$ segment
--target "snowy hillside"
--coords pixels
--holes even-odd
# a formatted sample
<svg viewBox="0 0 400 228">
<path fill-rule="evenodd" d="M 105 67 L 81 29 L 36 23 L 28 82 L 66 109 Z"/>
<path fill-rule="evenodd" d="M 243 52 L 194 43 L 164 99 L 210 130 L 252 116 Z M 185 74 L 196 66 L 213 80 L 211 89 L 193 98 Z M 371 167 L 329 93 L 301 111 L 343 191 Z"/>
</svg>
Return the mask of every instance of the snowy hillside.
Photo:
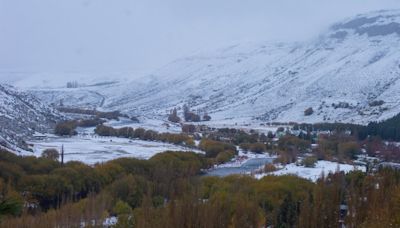
<svg viewBox="0 0 400 228">
<path fill-rule="evenodd" d="M 229 47 L 210 53 L 200 54 L 177 60 L 140 80 L 129 82 L 123 81 L 112 85 L 70 89 L 34 89 L 34 93 L 49 103 L 55 103 L 61 100 L 68 105 L 90 103 L 95 106 L 100 106 L 104 109 L 117 110 L 133 114 L 159 116 L 165 115 L 166 111 L 186 103 L 196 110 L 209 112 L 214 120 L 241 119 L 260 121 L 293 121 L 306 122 L 335 121 L 365 123 L 369 121 L 388 118 L 400 112 L 400 11 L 381 11 L 357 16 L 334 25 L 317 38 L 307 43 L 291 43 L 243 44 Z M 311 115 L 305 115 L 304 111 L 310 108 L 314 111 Z"/>
<path fill-rule="evenodd" d="M 21 92 L 10 86 L 4 85 L 0 85 L 0 130 L 0 141 L 2 146 L 9 147 L 18 146 L 22 148 L 26 147 L 24 139 L 37 133 L 45 133 L 54 127 L 55 121 L 60 120 L 60 116 L 51 108 L 41 102 L 30 94 Z"/>
</svg>

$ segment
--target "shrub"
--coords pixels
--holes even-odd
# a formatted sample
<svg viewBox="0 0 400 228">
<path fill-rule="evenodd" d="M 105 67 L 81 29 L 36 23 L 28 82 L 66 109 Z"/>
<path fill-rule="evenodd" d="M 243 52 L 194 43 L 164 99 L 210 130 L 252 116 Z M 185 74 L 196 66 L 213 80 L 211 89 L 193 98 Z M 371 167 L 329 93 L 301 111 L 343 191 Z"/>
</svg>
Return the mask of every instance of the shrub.
<svg viewBox="0 0 400 228">
<path fill-rule="evenodd" d="M 235 152 L 234 151 L 230 151 L 229 150 L 221 152 L 217 155 L 216 160 L 216 161 L 219 165 L 220 164 L 230 161 L 235 156 Z"/>
<path fill-rule="evenodd" d="M 119 200 L 118 200 L 113 209 L 113 212 L 117 215 L 125 215 L 130 214 L 132 213 L 132 209 L 126 202 Z"/>
<path fill-rule="evenodd" d="M 60 136 L 69 136 L 76 135 L 77 133 L 75 130 L 77 126 L 77 122 L 75 121 L 65 121 L 67 122 L 63 122 L 56 125 L 55 130 L 55 134 L 59 135 Z"/>
<path fill-rule="evenodd" d="M 199 145 L 200 149 L 201 149 L 206 152 L 206 157 L 211 158 L 216 158 L 218 155 L 220 153 L 227 150 L 234 151 L 235 155 L 236 153 L 236 147 L 230 144 L 212 140 L 208 139 L 202 139 Z"/>
<path fill-rule="evenodd" d="M 314 112 L 313 108 L 309 107 L 311 108 L 307 108 L 304 112 L 305 117 L 306 116 L 309 116 L 313 114 Z"/>
<path fill-rule="evenodd" d="M 348 159 L 346 158 L 354 159 L 359 152 L 360 150 L 360 148 L 357 142 L 347 142 L 343 143 L 339 143 L 338 146 L 338 152 L 340 157 Z"/>
<path fill-rule="evenodd" d="M 138 123 L 140 122 L 139 118 L 135 116 L 133 116 L 129 118 L 133 121 L 133 122 Z"/>
<path fill-rule="evenodd" d="M 115 136 L 116 134 L 116 130 L 113 128 L 108 126 L 102 125 L 98 125 L 95 130 L 95 133 L 101 136 Z"/>
<path fill-rule="evenodd" d="M 9 197 L 11 198 L 1 199 L 0 197 L 0 221 L 1 223 L 2 216 L 6 216 L 10 215 L 12 216 L 16 216 L 21 214 L 23 208 L 23 204 L 22 200 L 20 200 L 14 197 Z"/>
<path fill-rule="evenodd" d="M 250 151 L 256 153 L 262 153 L 266 151 L 266 145 L 262 143 L 243 143 L 239 145 L 240 148 L 245 151 Z"/>
<path fill-rule="evenodd" d="M 183 124 L 182 127 L 182 132 L 187 133 L 193 133 L 197 130 L 196 129 L 195 125 L 189 124 Z"/>
<path fill-rule="evenodd" d="M 317 158 L 312 156 L 311 157 L 307 157 L 302 160 L 301 164 L 304 166 L 308 168 L 314 168 L 317 162 Z"/>
<path fill-rule="evenodd" d="M 41 155 L 44 158 L 50 159 L 56 161 L 58 160 L 60 156 L 59 152 L 55 149 L 47 149 L 43 151 Z"/>
<path fill-rule="evenodd" d="M 78 122 L 78 126 L 86 128 L 87 127 L 95 127 L 103 123 L 107 121 L 105 121 L 99 118 L 96 118 L 92 119 L 81 120 Z"/>
<path fill-rule="evenodd" d="M 175 107 L 168 117 L 168 119 L 170 122 L 179 123 L 181 120 L 177 114 L 177 111 Z"/>
<path fill-rule="evenodd" d="M 309 141 L 300 139 L 300 138 L 293 136 L 288 136 L 290 135 L 282 137 L 281 137 L 278 142 L 278 148 L 282 150 L 293 149 L 291 150 L 296 150 L 300 152 L 302 152 L 310 148 L 311 144 Z"/>
<path fill-rule="evenodd" d="M 273 164 L 266 164 L 264 167 L 264 171 L 265 173 L 269 173 L 273 172 L 277 170 L 276 166 Z"/>
<path fill-rule="evenodd" d="M 383 105 L 385 102 L 382 100 L 376 100 L 371 102 L 370 101 L 369 106 L 374 107 Z"/>
<path fill-rule="evenodd" d="M 258 153 L 262 153 L 266 151 L 266 147 L 265 144 L 261 143 L 253 143 L 255 144 L 251 144 L 250 149 L 251 152 Z"/>
</svg>

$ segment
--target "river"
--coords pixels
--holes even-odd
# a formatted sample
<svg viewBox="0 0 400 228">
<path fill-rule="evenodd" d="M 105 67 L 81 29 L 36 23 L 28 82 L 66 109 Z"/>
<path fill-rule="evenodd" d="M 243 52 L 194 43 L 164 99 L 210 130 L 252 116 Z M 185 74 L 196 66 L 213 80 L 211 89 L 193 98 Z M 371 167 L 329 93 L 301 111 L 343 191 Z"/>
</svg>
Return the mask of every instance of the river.
<svg viewBox="0 0 400 228">
<path fill-rule="evenodd" d="M 217 176 L 222 177 L 237 174 L 247 174 L 253 171 L 255 171 L 266 164 L 272 163 L 274 158 L 267 158 L 263 157 L 265 158 L 254 158 L 250 159 L 244 163 L 240 166 L 230 167 L 218 167 L 208 171 L 205 175 L 208 176 Z"/>
</svg>

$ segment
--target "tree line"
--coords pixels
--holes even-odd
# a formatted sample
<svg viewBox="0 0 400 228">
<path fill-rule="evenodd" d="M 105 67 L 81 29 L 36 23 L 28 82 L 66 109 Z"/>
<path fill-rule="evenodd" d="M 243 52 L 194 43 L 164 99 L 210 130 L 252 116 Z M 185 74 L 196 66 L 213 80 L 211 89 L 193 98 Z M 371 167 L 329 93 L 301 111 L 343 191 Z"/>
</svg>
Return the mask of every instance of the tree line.
<svg viewBox="0 0 400 228">
<path fill-rule="evenodd" d="M 98 125 L 95 130 L 95 133 L 101 136 L 110 136 L 144 140 L 149 141 L 159 141 L 179 145 L 196 148 L 194 138 L 187 134 L 161 133 L 151 130 L 146 130 L 142 128 L 138 128 L 134 129 L 130 127 L 115 128 L 108 126 L 102 125 Z M 207 158 L 210 158 L 209 163 L 214 164 L 218 163 L 218 164 L 226 162 L 231 160 L 237 153 L 236 147 L 232 144 L 210 139 L 205 137 L 200 140 L 199 144 L 198 149 L 204 151 Z"/>
<path fill-rule="evenodd" d="M 56 124 L 54 131 L 55 134 L 61 136 L 69 136 L 76 135 L 77 133 L 76 128 L 79 127 L 85 127 L 83 128 L 93 127 L 97 126 L 106 122 L 106 121 L 100 118 L 95 118 L 91 119 L 85 119 L 77 120 L 63 121 Z"/>
<path fill-rule="evenodd" d="M 102 226 L 104 221 L 111 216 L 118 216 L 118 222 L 115 227 L 273 227 L 337 227 L 343 225 L 350 227 L 400 227 L 400 171 L 383 169 L 371 174 L 355 171 L 345 175 L 344 173 L 330 174 L 319 179 L 316 183 L 294 176 L 267 176 L 259 180 L 246 176 L 235 175 L 223 178 L 201 176 L 202 169 L 209 167 L 205 155 L 183 152 L 167 152 L 156 155 L 149 160 L 140 160 L 132 158 L 122 158 L 91 166 L 78 162 L 68 162 L 63 165 L 45 158 L 20 157 L 5 151 L 0 152 L 0 227 L 74 227 L 83 225 Z"/>
<path fill-rule="evenodd" d="M 57 110 L 61 112 L 68 113 L 79 114 L 86 115 L 95 116 L 95 118 L 102 118 L 112 120 L 119 120 L 120 116 L 121 117 L 129 118 L 129 116 L 125 114 L 123 114 L 118 111 L 107 112 L 103 112 L 95 110 L 84 109 L 67 107 L 58 107 Z"/>
<path fill-rule="evenodd" d="M 346 123 L 328 123 L 306 124 L 295 124 L 293 129 L 299 129 L 303 130 L 307 132 L 318 131 L 334 131 L 339 132 L 350 131 L 352 135 L 356 137 L 361 140 L 364 140 L 369 137 L 373 136 L 377 136 L 384 140 L 396 141 L 400 141 L 400 114 L 386 120 L 381 121 L 377 122 L 372 122 L 365 126 L 361 125 Z"/>
<path fill-rule="evenodd" d="M 193 138 L 185 134 L 163 133 L 159 133 L 155 131 L 151 130 L 147 130 L 143 128 L 137 128 L 135 129 L 131 127 L 116 128 L 100 124 L 102 125 L 97 125 L 96 130 L 95 128 L 95 133 L 100 136 L 110 136 L 126 138 L 146 140 L 147 141 L 158 141 L 180 145 L 191 147 L 195 145 Z"/>
<path fill-rule="evenodd" d="M 201 116 L 198 112 L 197 115 L 194 111 L 190 110 L 190 108 L 189 106 L 185 104 L 183 107 L 183 117 L 186 122 L 192 122 L 209 121 L 212 119 L 210 115 L 206 112 Z M 168 120 L 175 123 L 179 123 L 181 122 L 181 118 L 179 117 L 178 112 L 176 108 L 174 108 L 170 113 L 168 117 Z"/>
</svg>

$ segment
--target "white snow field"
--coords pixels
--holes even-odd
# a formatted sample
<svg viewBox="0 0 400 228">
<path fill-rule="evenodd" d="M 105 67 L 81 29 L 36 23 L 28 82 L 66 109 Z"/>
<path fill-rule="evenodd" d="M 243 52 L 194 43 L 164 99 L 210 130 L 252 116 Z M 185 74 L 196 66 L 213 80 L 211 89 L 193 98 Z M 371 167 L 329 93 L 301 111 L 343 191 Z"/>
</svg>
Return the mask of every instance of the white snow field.
<svg viewBox="0 0 400 228">
<path fill-rule="evenodd" d="M 62 99 L 65 105 L 85 107 L 91 105 L 104 110 L 119 110 L 127 114 L 166 119 L 167 112 L 173 108 L 187 104 L 193 109 L 200 111 L 207 111 L 215 121 L 229 122 L 234 123 L 238 121 L 281 122 L 295 121 L 300 122 L 348 122 L 365 124 L 370 121 L 386 119 L 400 112 L 400 10 L 374 12 L 360 15 L 342 21 L 332 26 L 315 39 L 300 43 L 266 43 L 238 44 L 211 52 L 197 54 L 177 60 L 143 77 L 131 76 L 127 75 L 128 80 L 117 80 L 111 84 L 105 79 L 95 84 L 84 83 L 82 87 L 71 89 L 47 86 L 52 84 L 49 79 L 35 80 L 25 79 L 30 83 L 18 82 L 16 85 L 29 86 L 30 91 L 48 103 L 58 103 Z M 313 108 L 314 113 L 308 116 L 304 115 L 306 108 Z M 42 81 L 48 82 L 42 87 Z"/>
<path fill-rule="evenodd" d="M 341 164 L 336 162 L 324 161 L 317 161 L 315 168 L 309 168 L 302 166 L 298 166 L 294 163 L 285 166 L 281 169 L 277 171 L 271 173 L 265 174 L 258 174 L 254 176 L 259 179 L 265 176 L 270 175 L 295 175 L 303 178 L 308 179 L 314 182 L 323 175 L 325 176 L 330 173 L 334 173 L 344 171 L 342 172 L 349 173 L 350 171 L 359 170 L 365 172 L 365 166 L 356 166 L 345 164 Z"/>
<path fill-rule="evenodd" d="M 105 125 L 110 126 L 116 128 L 131 127 L 135 129 L 138 128 L 143 128 L 147 130 L 151 130 L 156 131 L 160 133 L 180 133 L 182 132 L 180 124 L 178 124 L 158 119 L 148 118 L 140 118 L 140 122 L 135 122 L 131 120 L 124 118 L 120 118 L 120 120 L 112 120 L 105 123 Z"/>
<path fill-rule="evenodd" d="M 54 137 L 44 140 L 30 141 L 29 143 L 34 145 L 33 148 L 33 155 L 40 156 L 44 149 L 56 149 L 60 152 L 63 145 L 65 154 L 64 161 L 80 161 L 89 164 L 99 163 L 114 159 L 125 157 L 132 157 L 140 159 L 148 159 L 159 153 L 167 151 L 191 151 L 199 153 L 204 153 L 198 150 L 176 145 L 166 143 L 149 141 L 137 140 L 113 137 L 98 137 L 90 135 L 86 136 L 78 135 L 80 136 L 66 137 Z"/>
</svg>

